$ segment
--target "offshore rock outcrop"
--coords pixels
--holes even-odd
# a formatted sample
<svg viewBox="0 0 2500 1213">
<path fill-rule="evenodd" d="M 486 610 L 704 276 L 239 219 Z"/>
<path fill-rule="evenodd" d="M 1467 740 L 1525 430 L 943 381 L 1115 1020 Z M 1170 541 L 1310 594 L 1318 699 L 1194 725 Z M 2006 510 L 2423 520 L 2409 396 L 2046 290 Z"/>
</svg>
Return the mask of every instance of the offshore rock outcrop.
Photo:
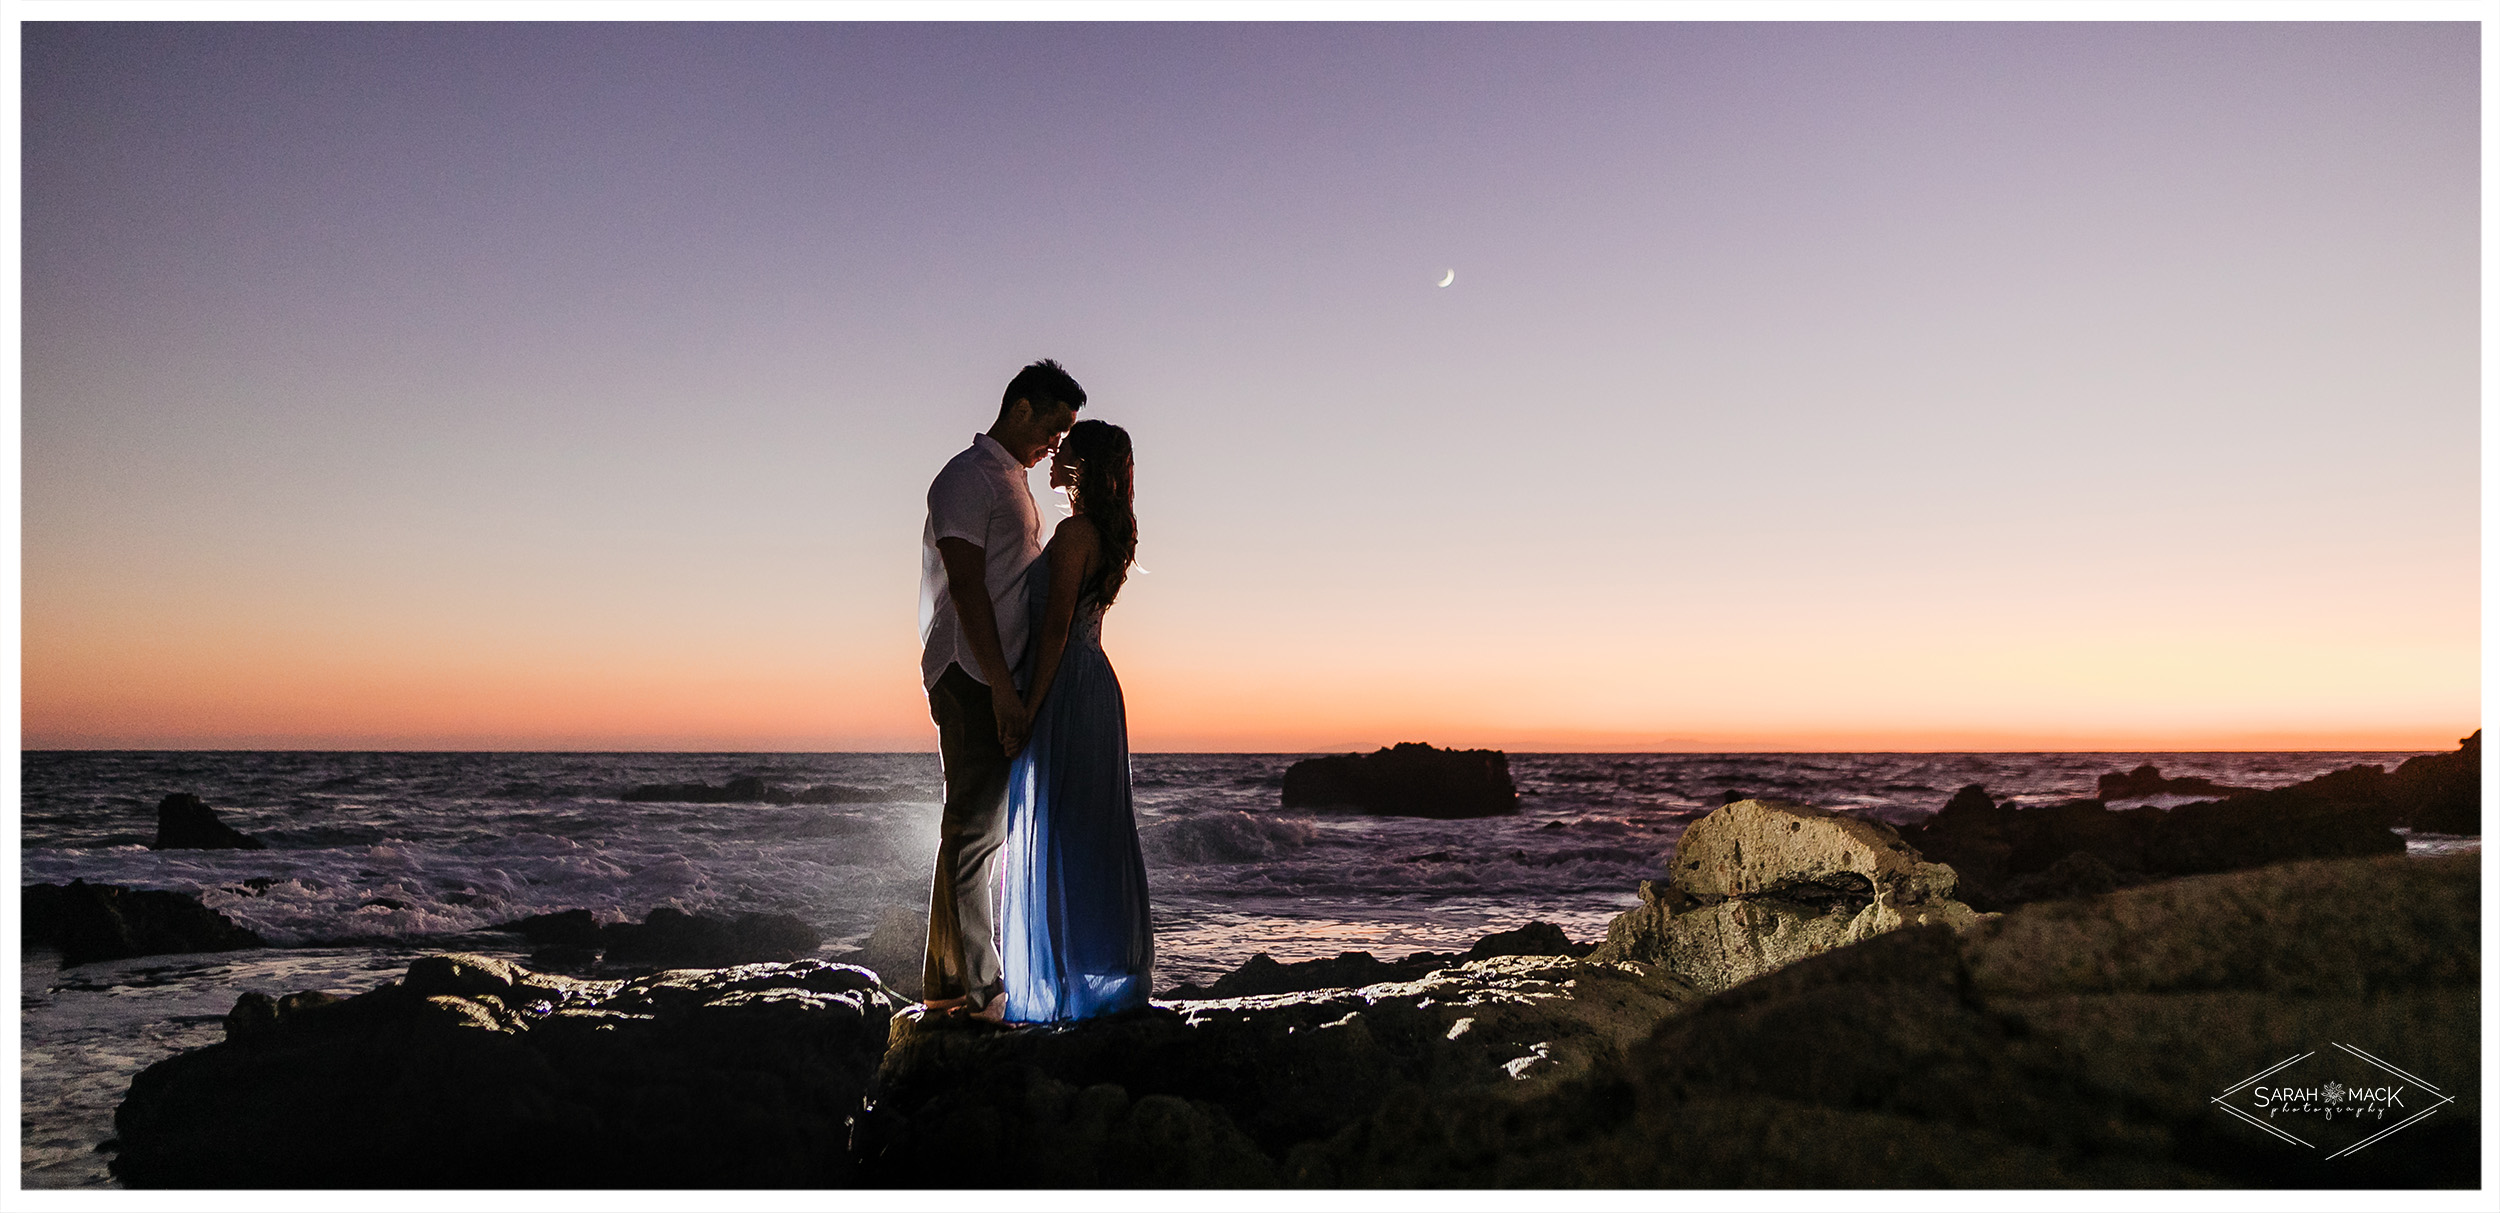
<svg viewBox="0 0 2500 1213">
<path fill-rule="evenodd" d="M 855 1177 L 847 1146 L 849 1121 L 886 1045 L 888 1019 L 899 1003 L 864 970 L 819 962 L 666 972 L 630 981 L 576 981 L 473 955 L 421 958 L 402 980 L 356 997 L 246 995 L 228 1017 L 227 1041 L 152 1065 L 135 1079 L 115 1119 L 121 1147 L 113 1171 L 129 1187 L 515 1188 L 845 1186 Z"/>
<path fill-rule="evenodd" d="M 266 946 L 259 936 L 204 906 L 191 894 L 90 884 L 74 879 L 66 886 L 39 884 L 21 888 L 21 938 L 24 949 L 58 948 L 63 968 L 95 961 L 158 954 L 239 950 Z"/>
<path fill-rule="evenodd" d="M 156 836 L 150 844 L 151 849 L 265 849 L 265 843 L 222 822 L 210 808 L 196 796 L 188 793 L 168 794 L 159 804 Z"/>
<path fill-rule="evenodd" d="M 1427 744 L 1407 742 L 1366 754 L 1333 755 L 1296 761 L 1286 770 L 1280 800 L 1284 807 L 1355 808 L 1376 814 L 1451 819 L 1512 814 L 1518 812 L 1518 794 L 1504 752 L 1496 750 L 1445 750 Z"/>
</svg>

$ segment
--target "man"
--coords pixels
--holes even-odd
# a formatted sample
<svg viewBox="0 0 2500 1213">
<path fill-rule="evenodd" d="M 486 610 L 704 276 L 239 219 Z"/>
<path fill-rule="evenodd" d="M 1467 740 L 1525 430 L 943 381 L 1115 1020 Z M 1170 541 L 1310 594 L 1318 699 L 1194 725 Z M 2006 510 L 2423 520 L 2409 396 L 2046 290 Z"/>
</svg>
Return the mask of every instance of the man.
<svg viewBox="0 0 2500 1213">
<path fill-rule="evenodd" d="M 1026 578 L 1044 546 L 1040 520 L 1024 474 L 1053 451 L 1087 398 L 1083 390 L 1055 361 L 1045 359 L 1023 368 L 1006 387 L 995 423 L 942 469 L 928 491 L 919 618 L 923 646 L 922 677 L 939 735 L 945 798 L 931 894 L 928 949 L 923 978 L 924 1005 L 943 1012 L 961 1008 L 994 1020 L 1003 1012 L 1000 958 L 995 936 L 992 882 L 1004 834 L 1009 761 L 1024 743 L 1032 715 L 1013 676 L 1027 645 Z"/>
</svg>

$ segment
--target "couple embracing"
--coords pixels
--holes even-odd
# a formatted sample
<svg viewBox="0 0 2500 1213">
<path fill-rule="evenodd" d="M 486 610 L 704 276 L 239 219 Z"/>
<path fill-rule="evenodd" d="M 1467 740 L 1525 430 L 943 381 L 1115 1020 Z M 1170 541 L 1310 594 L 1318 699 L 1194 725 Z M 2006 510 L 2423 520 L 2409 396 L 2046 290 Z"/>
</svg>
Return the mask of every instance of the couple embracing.
<svg viewBox="0 0 2500 1213">
<path fill-rule="evenodd" d="M 940 739 L 945 799 L 930 904 L 924 999 L 930 1010 L 1025 1024 L 1082 1018 L 1146 1006 L 1153 952 L 1144 867 L 1133 818 L 1124 700 L 1100 642 L 1101 618 L 1126 581 L 1136 549 L 1131 444 L 1125 430 L 1098 420 L 1075 421 L 1086 393 L 1056 362 L 1045 359 L 1024 368 L 1009 382 L 994 424 L 945 465 L 929 489 L 919 614 L 923 682 Z M 1045 542 L 1024 472 L 1050 456 L 1050 485 L 1067 493 L 1072 512 Z"/>
</svg>

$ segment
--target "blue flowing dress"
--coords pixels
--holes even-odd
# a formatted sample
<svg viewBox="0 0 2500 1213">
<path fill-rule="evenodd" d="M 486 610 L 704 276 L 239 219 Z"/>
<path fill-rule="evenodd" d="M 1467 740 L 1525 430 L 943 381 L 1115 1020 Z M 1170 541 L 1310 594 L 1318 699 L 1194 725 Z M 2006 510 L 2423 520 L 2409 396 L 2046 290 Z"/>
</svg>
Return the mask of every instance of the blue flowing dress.
<svg viewBox="0 0 2500 1213">
<path fill-rule="evenodd" d="M 1122 691 L 1101 646 L 1100 575 L 1095 576 L 1081 595 L 1057 673 L 1035 716 L 1027 745 L 1011 765 L 999 920 L 1008 1022 L 1035 1023 L 1085 1018 L 1143 1007 L 1148 1001 L 1153 955 L 1147 884 L 1132 806 L 1129 754 Z M 1036 661 L 1049 588 L 1047 558 L 1032 566 L 1029 605 Z"/>
</svg>

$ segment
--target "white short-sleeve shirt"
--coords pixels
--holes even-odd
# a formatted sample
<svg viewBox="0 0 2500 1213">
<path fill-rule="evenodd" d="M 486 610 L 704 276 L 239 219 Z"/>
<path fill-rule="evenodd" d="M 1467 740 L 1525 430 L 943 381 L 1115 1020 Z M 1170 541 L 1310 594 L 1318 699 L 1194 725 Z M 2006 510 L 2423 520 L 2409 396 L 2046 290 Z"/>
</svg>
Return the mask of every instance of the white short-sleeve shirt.
<svg viewBox="0 0 2500 1213">
<path fill-rule="evenodd" d="M 964 636 L 937 543 L 942 538 L 959 538 L 984 549 L 985 575 L 1004 659 L 1012 669 L 1022 657 L 1027 640 L 1026 586 L 1030 568 L 1043 550 L 1040 517 L 1028 487 L 1024 468 L 998 441 L 982 433 L 944 466 L 929 488 L 922 546 L 922 573 L 918 615 L 924 689 L 933 688 L 949 663 L 959 665 L 977 681 L 988 681 Z"/>
</svg>

